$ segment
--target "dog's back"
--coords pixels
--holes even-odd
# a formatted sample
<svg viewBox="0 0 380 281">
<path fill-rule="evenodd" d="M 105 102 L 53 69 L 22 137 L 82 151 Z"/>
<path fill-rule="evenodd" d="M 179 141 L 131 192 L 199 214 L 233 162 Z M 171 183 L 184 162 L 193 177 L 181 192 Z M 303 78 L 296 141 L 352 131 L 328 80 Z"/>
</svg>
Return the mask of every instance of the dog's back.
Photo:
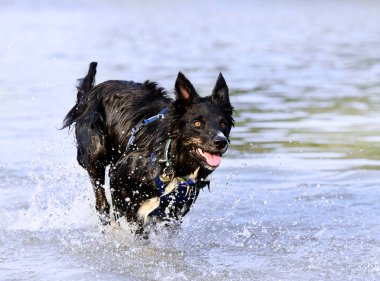
<svg viewBox="0 0 380 281">
<path fill-rule="evenodd" d="M 169 104 L 171 100 L 163 88 L 159 87 L 157 83 L 148 81 L 141 83 L 130 81 L 110 80 L 94 86 L 97 62 L 91 62 L 88 73 L 83 79 L 79 79 L 77 98 L 77 102 L 65 117 L 62 129 L 76 123 L 75 128 L 77 139 L 81 140 L 78 144 L 78 161 L 86 170 L 88 167 L 88 154 L 95 154 L 93 153 L 85 153 L 86 148 L 95 146 L 105 154 L 104 158 L 107 162 L 107 165 L 118 160 L 127 144 L 128 140 L 128 135 L 132 128 L 141 120 L 149 117 L 157 113 Z M 93 139 L 97 140 L 95 145 Z"/>
</svg>

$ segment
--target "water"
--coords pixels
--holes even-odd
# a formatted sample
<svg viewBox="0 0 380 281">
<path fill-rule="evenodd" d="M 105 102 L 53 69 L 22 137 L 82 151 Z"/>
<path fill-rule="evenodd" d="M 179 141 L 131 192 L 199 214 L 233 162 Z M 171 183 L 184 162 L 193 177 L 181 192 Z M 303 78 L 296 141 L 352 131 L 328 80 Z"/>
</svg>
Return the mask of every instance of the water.
<svg viewBox="0 0 380 281">
<path fill-rule="evenodd" d="M 122 1 L 63 1 L 59 3 L 40 1 L 0 1 L 0 204 L 0 280 L 380 280 L 380 205 L 379 201 L 380 139 L 380 4 L 374 1 L 246 1 L 192 1 L 188 3 L 157 1 L 126 2 Z M 211 192 L 204 191 L 182 226 L 175 234 L 163 232 L 146 241 L 138 241 L 130 233 L 129 227 L 107 228 L 99 227 L 94 210 L 94 200 L 87 174 L 76 164 L 73 132 L 59 131 L 62 119 L 75 101 L 75 79 L 84 76 L 89 61 L 99 61 L 97 81 L 120 79 L 140 81 L 149 78 L 172 90 L 178 70 L 183 71 L 203 94 L 209 94 L 220 70 L 229 84 L 237 116 L 230 150 L 213 176 Z"/>
</svg>

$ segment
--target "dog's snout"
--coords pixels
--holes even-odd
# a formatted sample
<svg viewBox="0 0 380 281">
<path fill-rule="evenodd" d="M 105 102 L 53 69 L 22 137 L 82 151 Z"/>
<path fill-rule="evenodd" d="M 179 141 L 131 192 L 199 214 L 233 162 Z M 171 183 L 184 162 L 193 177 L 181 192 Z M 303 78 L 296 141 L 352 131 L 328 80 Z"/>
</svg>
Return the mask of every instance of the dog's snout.
<svg viewBox="0 0 380 281">
<path fill-rule="evenodd" d="M 228 139 L 226 137 L 222 136 L 217 136 L 214 140 L 214 145 L 217 147 L 215 148 L 221 149 L 225 149 L 228 144 Z"/>
</svg>

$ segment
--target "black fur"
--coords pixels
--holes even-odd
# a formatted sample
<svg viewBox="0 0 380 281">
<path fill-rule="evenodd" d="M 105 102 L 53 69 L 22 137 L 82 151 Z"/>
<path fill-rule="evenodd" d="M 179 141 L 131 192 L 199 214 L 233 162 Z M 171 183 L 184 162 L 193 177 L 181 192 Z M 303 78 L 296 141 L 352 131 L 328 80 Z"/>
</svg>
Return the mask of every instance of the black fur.
<svg viewBox="0 0 380 281">
<path fill-rule="evenodd" d="M 207 185 L 206 177 L 217 167 L 210 166 L 210 160 L 200 155 L 198 147 L 205 153 L 210 153 L 214 156 L 221 155 L 227 150 L 229 133 L 234 123 L 232 115 L 233 109 L 230 103 L 227 85 L 221 73 L 218 78 L 212 94 L 203 98 L 199 96 L 190 81 L 180 71 L 175 83 L 175 100 L 169 97 L 166 91 L 153 82 L 147 81 L 142 84 L 130 81 L 107 81 L 94 87 L 97 62 L 90 64 L 87 76 L 79 81 L 77 102 L 64 119 L 63 128 L 74 124 L 78 150 L 77 157 L 79 164 L 87 170 L 94 188 L 96 199 L 96 208 L 103 223 L 108 222 L 110 215 L 110 205 L 107 201 L 104 190 L 105 168 L 110 165 L 112 204 L 117 217 L 126 217 L 129 222 L 146 223 L 138 215 L 138 211 L 142 204 L 149 199 L 159 197 L 158 189 L 154 181 L 156 176 L 164 176 L 172 180 L 179 177 L 187 177 L 196 171 L 195 178 L 196 184 L 193 198 L 179 209 L 176 202 L 166 202 L 163 207 L 167 208 L 166 217 L 156 216 L 155 220 L 180 219 L 186 214 L 197 197 L 200 189 Z M 127 144 L 133 127 L 142 120 L 158 114 L 165 107 L 169 108 L 165 118 L 155 121 L 145 126 L 137 133 L 133 146 L 126 152 Z M 169 152 L 170 160 L 165 162 L 165 149 L 168 139 L 172 139 Z M 153 163 L 149 160 L 153 152 L 157 161 Z"/>
</svg>

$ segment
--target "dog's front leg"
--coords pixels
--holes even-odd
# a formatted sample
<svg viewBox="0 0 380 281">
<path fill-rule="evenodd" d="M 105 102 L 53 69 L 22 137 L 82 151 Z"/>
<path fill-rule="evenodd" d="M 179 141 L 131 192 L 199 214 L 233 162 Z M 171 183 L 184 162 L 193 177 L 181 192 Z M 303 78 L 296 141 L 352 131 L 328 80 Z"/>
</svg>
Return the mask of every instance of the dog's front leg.
<svg viewBox="0 0 380 281">
<path fill-rule="evenodd" d="M 93 167 L 95 168 L 90 168 L 89 167 L 88 172 L 90 176 L 94 191 L 96 200 L 96 209 L 98 213 L 99 217 L 100 220 L 103 225 L 110 223 L 110 206 L 107 200 L 105 193 L 104 185 L 105 179 L 105 168 L 103 167 Z"/>
</svg>

